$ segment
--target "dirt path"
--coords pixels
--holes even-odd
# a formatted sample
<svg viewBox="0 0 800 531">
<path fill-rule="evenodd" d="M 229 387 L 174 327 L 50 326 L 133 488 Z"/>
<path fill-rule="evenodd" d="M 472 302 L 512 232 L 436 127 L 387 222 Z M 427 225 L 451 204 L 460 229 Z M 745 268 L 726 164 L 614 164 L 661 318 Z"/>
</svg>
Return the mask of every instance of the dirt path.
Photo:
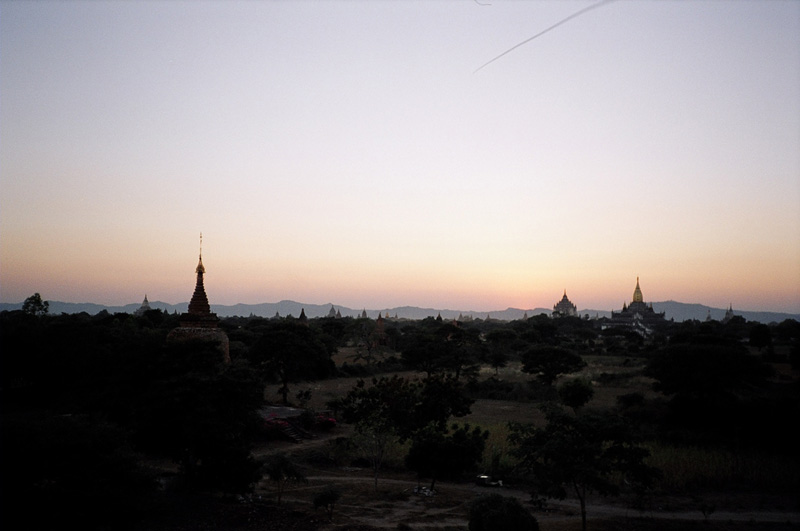
<svg viewBox="0 0 800 531">
<path fill-rule="evenodd" d="M 436 482 L 438 495 L 432 498 L 415 495 L 412 490 L 419 484 L 411 475 L 404 477 L 379 477 L 379 489 L 384 495 L 376 496 L 372 488 L 374 480 L 370 470 L 355 468 L 330 469 L 319 468 L 308 471 L 308 483 L 290 487 L 282 496 L 287 502 L 301 506 L 312 507 L 313 494 L 325 486 L 339 486 L 345 494 L 336 508 L 337 515 L 344 516 L 351 522 L 386 529 L 396 529 L 399 524 L 411 525 L 413 529 L 420 529 L 449 526 L 467 528 L 469 502 L 481 495 L 493 493 L 516 497 L 526 506 L 531 498 L 527 491 L 510 488 L 489 488 L 467 483 Z M 661 506 L 648 510 L 639 510 L 625 506 L 619 499 L 596 496 L 587 502 L 587 515 L 589 519 L 613 518 L 642 518 L 681 521 L 738 522 L 791 524 L 800 526 L 800 512 L 775 510 L 732 510 L 722 507 L 704 515 L 701 509 L 701 502 L 688 496 L 654 500 Z M 321 434 L 318 438 L 298 444 L 289 442 L 272 442 L 256 450 L 254 454 L 261 457 L 278 452 L 290 454 L 321 447 L 331 439 L 348 435 L 350 430 L 341 425 L 334 433 Z M 533 512 L 540 524 L 576 521 L 580 520 L 580 505 L 578 499 L 548 500 L 547 510 Z M 270 496 L 270 485 L 264 481 L 259 490 L 265 495 Z M 786 506 L 798 503 L 789 501 Z"/>
<path fill-rule="evenodd" d="M 483 494 L 494 493 L 516 497 L 525 505 L 529 500 L 529 494 L 525 491 L 509 488 L 488 488 L 475 485 L 437 482 L 438 496 L 431 498 L 414 495 L 413 490 L 418 483 L 414 480 L 390 478 L 379 478 L 379 491 L 395 493 L 392 500 L 378 499 L 367 496 L 356 498 L 343 499 L 336 509 L 337 513 L 344 515 L 352 522 L 385 529 L 396 529 L 399 523 L 410 525 L 415 529 L 450 526 L 467 528 L 469 501 Z M 800 512 L 766 511 L 737 511 L 723 510 L 711 512 L 706 519 L 699 508 L 695 510 L 662 510 L 640 511 L 598 499 L 587 504 L 587 514 L 590 519 L 607 518 L 611 517 L 687 521 L 770 523 L 788 523 L 800 525 Z M 284 499 L 297 504 L 310 505 L 313 491 L 323 486 L 337 486 L 348 491 L 356 485 L 369 494 L 374 479 L 364 470 L 354 471 L 350 475 L 346 469 L 341 475 L 327 474 L 307 476 L 308 484 L 293 488 L 284 493 Z M 548 502 L 548 510 L 534 513 L 539 523 L 576 521 L 580 519 L 580 503 L 574 499 Z"/>
</svg>

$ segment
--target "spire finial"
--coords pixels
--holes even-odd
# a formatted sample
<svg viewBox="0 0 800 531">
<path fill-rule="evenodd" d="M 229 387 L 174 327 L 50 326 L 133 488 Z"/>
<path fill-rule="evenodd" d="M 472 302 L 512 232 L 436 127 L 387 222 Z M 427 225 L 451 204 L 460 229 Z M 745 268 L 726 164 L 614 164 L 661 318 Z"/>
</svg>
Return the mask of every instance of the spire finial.
<svg viewBox="0 0 800 531">
<path fill-rule="evenodd" d="M 204 265 L 203 267 L 202 260 L 202 231 L 200 234 L 200 239 L 199 258 L 198 265 L 196 269 L 196 273 L 201 274 L 205 272 Z"/>
</svg>

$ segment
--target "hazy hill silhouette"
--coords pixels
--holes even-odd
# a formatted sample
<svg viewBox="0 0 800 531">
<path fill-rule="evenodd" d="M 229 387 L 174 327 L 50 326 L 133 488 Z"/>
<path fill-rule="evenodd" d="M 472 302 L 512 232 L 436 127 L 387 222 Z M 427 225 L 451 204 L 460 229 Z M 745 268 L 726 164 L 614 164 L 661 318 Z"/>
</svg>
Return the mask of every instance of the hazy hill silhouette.
<svg viewBox="0 0 800 531">
<path fill-rule="evenodd" d="M 212 311 L 221 317 L 244 316 L 274 317 L 277 313 L 280 317 L 299 317 L 302 310 L 308 318 L 324 317 L 328 315 L 332 307 L 344 317 L 360 317 L 365 310 L 368 318 L 376 319 L 379 314 L 385 317 L 417 320 L 440 315 L 444 319 L 488 319 L 506 321 L 521 319 L 526 315 L 530 317 L 541 314 L 550 315 L 551 309 L 537 307 L 530 309 L 508 308 L 504 310 L 486 311 L 441 309 L 406 306 L 377 309 L 351 308 L 330 303 L 322 304 L 303 303 L 289 300 L 285 300 L 275 303 L 216 305 L 212 304 Z M 667 318 L 677 321 L 692 320 L 704 320 L 709 316 L 715 320 L 722 320 L 727 309 L 712 307 L 697 303 L 685 303 L 674 301 L 652 302 L 655 312 L 665 312 Z M 121 306 L 112 306 L 89 303 L 72 303 L 57 301 L 49 301 L 50 314 L 86 312 L 92 316 L 104 310 L 110 313 L 132 313 L 140 307 L 141 303 L 133 303 Z M 734 313 L 750 321 L 766 323 L 779 322 L 788 319 L 800 320 L 800 314 L 739 310 L 734 308 Z M 179 314 L 188 311 L 188 302 L 171 304 L 160 301 L 149 301 L 151 308 Z M 578 314 L 591 317 L 610 317 L 612 310 L 582 309 Z M 0 303 L 0 311 L 21 309 L 21 303 Z"/>
</svg>

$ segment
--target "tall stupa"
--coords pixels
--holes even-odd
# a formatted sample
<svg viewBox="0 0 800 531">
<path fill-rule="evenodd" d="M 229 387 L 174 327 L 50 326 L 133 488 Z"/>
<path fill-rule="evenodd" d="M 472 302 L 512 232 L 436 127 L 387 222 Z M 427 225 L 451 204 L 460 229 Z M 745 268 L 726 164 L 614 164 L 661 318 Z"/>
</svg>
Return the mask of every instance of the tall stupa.
<svg viewBox="0 0 800 531">
<path fill-rule="evenodd" d="M 200 239 L 201 243 L 198 264 L 196 268 L 196 285 L 188 307 L 188 311 L 180 316 L 180 325 L 169 333 L 167 342 L 196 341 L 205 341 L 217 343 L 225 362 L 230 362 L 229 345 L 229 340 L 226 333 L 218 327 L 219 319 L 216 314 L 212 313 L 204 287 L 204 280 L 205 268 L 202 261 L 202 233 Z"/>
</svg>

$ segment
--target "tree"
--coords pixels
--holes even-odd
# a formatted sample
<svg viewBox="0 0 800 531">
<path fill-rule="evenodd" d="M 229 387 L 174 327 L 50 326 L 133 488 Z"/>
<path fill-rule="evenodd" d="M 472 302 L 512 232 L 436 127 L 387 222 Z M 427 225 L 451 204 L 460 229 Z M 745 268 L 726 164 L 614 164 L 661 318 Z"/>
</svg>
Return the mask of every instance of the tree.
<svg viewBox="0 0 800 531">
<path fill-rule="evenodd" d="M 483 357 L 482 352 L 483 348 L 477 329 L 465 329 L 452 323 L 427 318 L 414 327 L 410 326 L 403 328 L 404 335 L 401 347 L 401 358 L 406 365 L 429 376 L 439 373 L 449 373 L 457 380 L 464 376 L 471 378 L 475 376 L 479 367 L 479 360 Z"/>
<path fill-rule="evenodd" d="M 555 344 L 556 340 L 557 330 L 555 320 L 543 313 L 531 317 L 526 321 L 520 321 L 515 324 L 515 328 L 520 338 L 530 344 L 542 343 L 549 344 Z"/>
<path fill-rule="evenodd" d="M 36 316 L 41 316 L 46 315 L 49 311 L 49 301 L 43 301 L 39 293 L 38 292 L 24 300 L 22 311 L 28 314 Z"/>
<path fill-rule="evenodd" d="M 357 318 L 352 324 L 350 328 L 350 332 L 356 346 L 356 352 L 355 361 L 364 360 L 368 366 L 377 361 L 381 348 L 381 332 L 378 328 L 374 320 L 367 318 Z"/>
<path fill-rule="evenodd" d="M 17 527 L 21 521 L 31 529 L 126 529 L 146 515 L 156 489 L 155 476 L 141 465 L 141 457 L 132 451 L 124 430 L 86 415 L 54 415 L 26 410 L 19 414 L 10 415 L 5 410 L 2 419 L 2 439 L 3 449 L 0 461 L 3 489 L 2 525 L 6 529 Z"/>
<path fill-rule="evenodd" d="M 656 477 L 657 472 L 643 463 L 648 451 L 635 445 L 632 429 L 623 419 L 609 414 L 591 413 L 571 415 L 559 407 L 553 405 L 543 408 L 547 419 L 547 425 L 541 429 L 529 424 L 512 423 L 509 441 L 516 446 L 514 452 L 520 461 L 520 468 L 528 473 L 534 489 L 533 495 L 562 499 L 567 496 L 567 489 L 572 490 L 579 500 L 581 506 L 582 528 L 586 531 L 586 493 L 597 492 L 603 495 L 617 495 L 620 489 L 614 478 L 619 476 L 632 485 L 647 486 Z"/>
<path fill-rule="evenodd" d="M 540 381 L 549 386 L 561 375 L 573 373 L 582 369 L 586 364 L 578 354 L 564 348 L 548 346 L 542 346 L 540 347 L 534 347 L 523 353 L 522 358 L 523 365 L 522 370 L 527 373 L 535 375 Z"/>
<path fill-rule="evenodd" d="M 288 404 L 289 384 L 297 381 L 324 378 L 331 374 L 332 364 L 325 345 L 317 335 L 316 331 L 302 324 L 291 321 L 282 321 L 266 327 L 260 339 L 251 347 L 249 357 L 251 362 L 264 377 L 276 377 L 281 385 L 279 390 L 283 404 Z"/>
<path fill-rule="evenodd" d="M 435 332 L 436 327 L 441 325 L 434 320 L 430 317 L 416 324 L 404 327 L 400 348 L 402 362 L 413 370 L 423 372 L 430 376 L 441 369 L 437 345 L 438 341 Z"/>
<path fill-rule="evenodd" d="M 699 435 L 714 440 L 731 442 L 749 436 L 755 426 L 759 426 L 767 410 L 760 413 L 754 408 L 764 403 L 763 391 L 767 388 L 767 377 L 772 374 L 772 368 L 758 357 L 748 353 L 747 348 L 736 341 L 717 336 L 696 336 L 679 343 L 670 345 L 656 352 L 645 368 L 644 374 L 655 379 L 653 388 L 669 396 L 669 414 L 666 427 L 678 428 L 672 435 L 690 436 L 694 439 Z"/>
<path fill-rule="evenodd" d="M 499 373 L 499 368 L 505 367 L 509 359 L 509 353 L 516 350 L 516 346 L 522 343 L 515 331 L 509 328 L 501 328 L 490 331 L 486 335 L 486 341 L 488 345 L 488 352 L 486 360 L 495 371 L 495 375 Z"/>
<path fill-rule="evenodd" d="M 441 367 L 450 374 L 458 381 L 463 375 L 468 379 L 475 379 L 480 368 L 480 360 L 485 357 L 484 348 L 478 330 L 473 328 L 465 328 L 452 323 L 446 323 L 438 330 L 440 363 Z"/>
<path fill-rule="evenodd" d="M 763 347 L 769 347 L 772 343 L 772 338 L 771 331 L 768 325 L 759 323 L 752 327 L 749 334 L 749 344 L 754 347 L 758 348 L 759 352 L 761 351 Z"/>
<path fill-rule="evenodd" d="M 450 416 L 462 416 L 469 413 L 472 400 L 466 396 L 462 384 L 453 377 L 444 375 L 434 375 L 420 382 L 414 382 L 397 376 L 373 378 L 371 386 L 367 386 L 363 380 L 359 380 L 354 388 L 343 398 L 332 403 L 333 408 L 341 411 L 344 421 L 354 424 L 356 435 L 353 440 L 372 464 L 376 490 L 380 468 L 387 450 L 392 444 L 413 438 L 415 434 L 429 426 L 443 431 Z"/>
<path fill-rule="evenodd" d="M 184 480 L 190 487 L 236 493 L 249 492 L 260 477 L 259 466 L 250 453 L 259 425 L 258 409 L 263 402 L 261 385 L 254 371 L 244 362 L 223 363 L 214 344 L 200 341 L 177 344 L 164 349 L 152 368 L 151 383 L 142 396 L 137 398 L 132 415 L 136 440 L 143 449 L 158 454 L 168 456 L 178 463 Z"/>
<path fill-rule="evenodd" d="M 577 413 L 579 409 L 589 402 L 594 394 L 591 382 L 583 379 L 573 379 L 561 385 L 558 389 L 559 398 L 563 404 L 571 408 Z"/>
<path fill-rule="evenodd" d="M 503 496 L 499 494 L 492 494 L 475 499 L 470 505 L 468 530 L 473 531 L 539 531 L 539 526 L 537 520 L 529 511 L 524 508 L 516 498 Z"/>
<path fill-rule="evenodd" d="M 787 319 L 776 325 L 774 329 L 775 337 L 778 340 L 787 342 L 793 339 L 800 339 L 800 322 L 794 319 Z"/>
<path fill-rule="evenodd" d="M 392 443 L 400 439 L 406 428 L 410 423 L 419 385 L 394 375 L 392 378 L 383 377 L 372 380 L 372 386 L 366 387 L 364 380 L 359 380 L 354 388 L 343 398 L 335 402 L 334 407 L 342 412 L 343 419 L 355 426 L 355 442 L 372 465 L 375 491 L 377 490 L 379 473 L 386 452 Z"/>
<path fill-rule="evenodd" d="M 277 499 L 278 506 L 281 504 L 282 495 L 289 481 L 306 483 L 307 480 L 300 469 L 285 454 L 277 454 L 268 458 L 264 465 L 264 471 L 271 481 L 275 482 L 278 490 Z"/>
<path fill-rule="evenodd" d="M 329 520 L 332 520 L 334 507 L 341 497 L 341 490 L 334 486 L 329 486 L 315 495 L 313 499 L 314 508 L 324 507 L 328 516 Z"/>
<path fill-rule="evenodd" d="M 442 477 L 456 477 L 466 471 L 474 469 L 483 454 L 486 440 L 489 433 L 477 427 L 471 430 L 469 424 L 459 426 L 454 424 L 451 428 L 452 432 L 444 432 L 434 425 L 430 425 L 426 428 L 415 434 L 412 445 L 405 459 L 406 467 L 417 472 L 419 478 L 431 477 L 430 490 L 434 489 L 437 478 Z"/>
<path fill-rule="evenodd" d="M 452 417 L 462 417 L 470 414 L 474 399 L 468 396 L 463 383 L 459 381 L 453 376 L 440 374 L 436 374 L 425 378 L 415 389 L 417 395 L 410 418 L 402 428 L 401 434 L 405 439 L 432 423 L 440 430 L 445 431 L 447 421 Z"/>
<path fill-rule="evenodd" d="M 311 321 L 313 327 L 319 330 L 321 340 L 326 344 L 329 354 L 333 354 L 337 351 L 339 346 L 343 346 L 347 339 L 347 325 L 348 321 L 342 318 L 330 317 L 322 317 L 324 318 L 315 319 Z"/>
<path fill-rule="evenodd" d="M 770 367 L 754 356 L 748 355 L 745 348 L 737 343 L 701 338 L 691 342 L 671 345 L 657 352 L 651 359 L 645 369 L 645 374 L 657 380 L 654 386 L 655 390 L 668 394 L 673 394 L 696 398 L 700 400 L 749 388 L 763 386 L 766 378 L 771 374 Z"/>
</svg>

